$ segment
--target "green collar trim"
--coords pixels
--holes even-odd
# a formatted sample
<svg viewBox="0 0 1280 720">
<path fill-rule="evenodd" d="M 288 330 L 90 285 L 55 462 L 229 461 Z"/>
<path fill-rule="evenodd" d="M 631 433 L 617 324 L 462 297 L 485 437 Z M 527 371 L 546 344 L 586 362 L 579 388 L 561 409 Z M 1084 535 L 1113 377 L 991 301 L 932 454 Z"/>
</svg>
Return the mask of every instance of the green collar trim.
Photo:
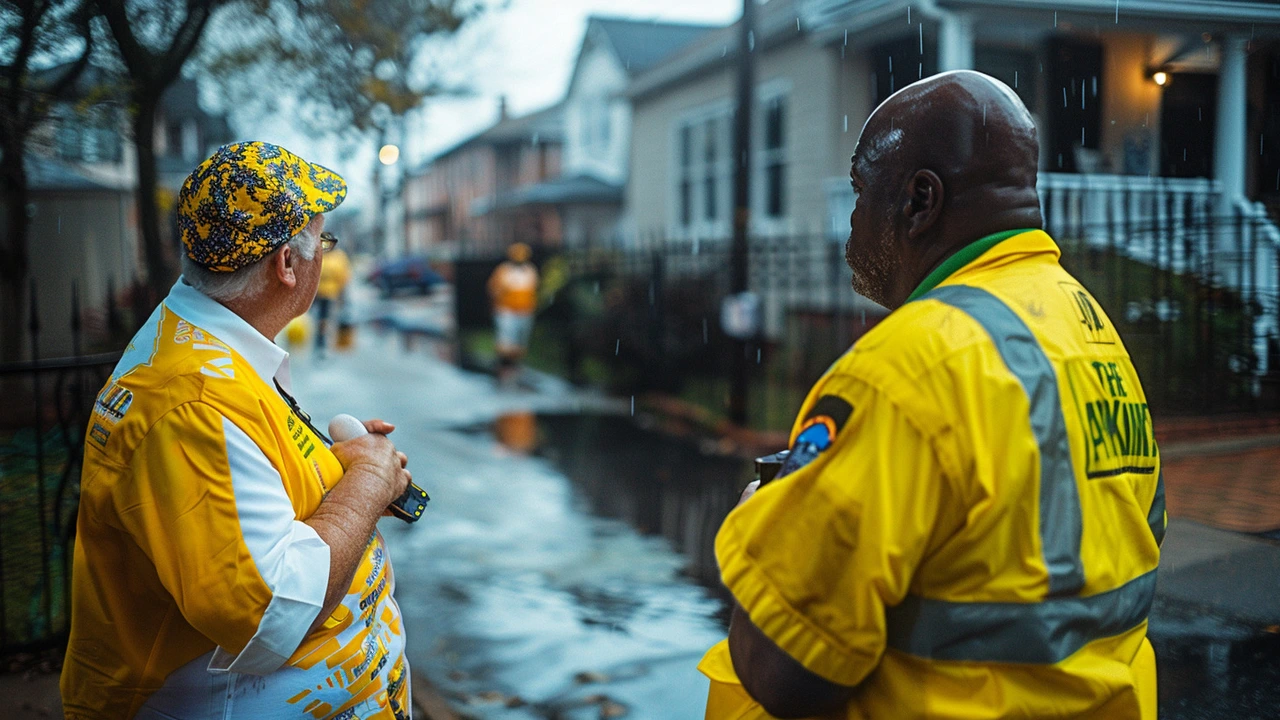
<svg viewBox="0 0 1280 720">
<path fill-rule="evenodd" d="M 962 268 L 975 260 L 999 243 L 1013 236 L 1032 231 L 1034 229 L 1015 229 L 1000 232 L 986 236 L 964 247 L 949 257 L 940 265 L 930 273 L 908 298 L 906 302 L 914 301 L 935 288 L 949 277 Z"/>
</svg>

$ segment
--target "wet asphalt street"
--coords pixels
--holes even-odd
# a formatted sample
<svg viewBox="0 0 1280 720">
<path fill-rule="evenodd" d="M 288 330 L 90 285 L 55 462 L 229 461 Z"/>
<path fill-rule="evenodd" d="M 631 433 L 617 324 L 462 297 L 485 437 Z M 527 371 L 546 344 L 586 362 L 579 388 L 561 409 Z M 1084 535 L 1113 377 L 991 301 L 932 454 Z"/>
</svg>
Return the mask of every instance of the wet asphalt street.
<svg viewBox="0 0 1280 720">
<path fill-rule="evenodd" d="M 406 352 L 397 336 L 376 337 L 363 328 L 358 350 L 319 361 L 305 352 L 294 355 L 294 378 L 298 398 L 317 420 L 345 411 L 361 417 L 379 416 L 399 424 L 393 439 L 409 456 L 415 480 L 433 496 L 426 518 L 413 526 L 386 519 L 380 525 L 392 551 L 399 602 L 406 618 L 411 666 L 426 675 L 467 714 L 484 718 L 573 718 L 622 717 L 673 720 L 701 718 L 707 682 L 693 669 L 704 650 L 723 637 L 720 599 L 682 572 L 686 561 L 663 538 L 642 534 L 623 521 L 593 515 L 584 498 L 550 460 L 524 452 L 535 412 L 622 412 L 625 406 L 576 393 L 550 380 L 537 390 L 498 391 L 490 378 L 463 373 L 432 357 L 425 345 Z M 503 415 L 502 427 L 515 448 L 497 442 L 490 428 Z"/>
</svg>

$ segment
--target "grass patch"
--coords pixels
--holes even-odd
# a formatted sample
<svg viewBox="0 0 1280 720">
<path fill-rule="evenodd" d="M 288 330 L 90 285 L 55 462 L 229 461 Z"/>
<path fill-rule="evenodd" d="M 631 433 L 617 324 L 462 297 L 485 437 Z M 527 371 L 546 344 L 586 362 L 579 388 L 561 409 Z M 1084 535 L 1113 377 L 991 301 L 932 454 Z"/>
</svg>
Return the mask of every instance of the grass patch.
<svg viewBox="0 0 1280 720">
<path fill-rule="evenodd" d="M 70 459 L 62 433 L 57 429 L 47 432 L 42 439 L 44 452 L 43 478 L 38 480 L 34 429 L 26 428 L 0 436 L 0 561 L 3 567 L 0 584 L 4 608 L 3 635 L 6 646 L 18 646 L 47 640 L 67 630 L 66 597 L 70 546 L 64 549 L 55 534 L 53 508 L 59 483 Z M 43 485 L 45 505 L 43 515 L 47 555 L 41 553 L 41 513 L 38 481 Z M 77 498 L 69 487 L 62 505 L 73 507 Z M 46 598 L 45 563 L 48 559 L 48 593 Z M 63 512 L 70 522 L 75 522 L 69 509 Z M 50 612 L 45 612 L 46 601 Z"/>
</svg>

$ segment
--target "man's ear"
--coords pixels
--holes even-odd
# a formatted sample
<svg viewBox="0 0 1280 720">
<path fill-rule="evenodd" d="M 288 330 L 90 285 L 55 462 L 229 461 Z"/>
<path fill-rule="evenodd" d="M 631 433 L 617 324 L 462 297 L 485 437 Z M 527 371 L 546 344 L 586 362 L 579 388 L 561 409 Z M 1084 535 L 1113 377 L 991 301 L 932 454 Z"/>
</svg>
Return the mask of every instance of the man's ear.
<svg viewBox="0 0 1280 720">
<path fill-rule="evenodd" d="M 913 240 L 926 232 L 935 225 L 941 212 L 945 197 L 945 190 L 941 178 L 932 170 L 919 170 L 912 176 L 907 187 L 908 199 L 904 206 L 904 215 L 907 225 L 908 237 Z"/>
<path fill-rule="evenodd" d="M 290 246 L 286 244 L 272 258 L 274 275 L 279 282 L 286 287 L 291 289 L 296 286 L 298 280 L 296 272 L 297 257 Z"/>
</svg>

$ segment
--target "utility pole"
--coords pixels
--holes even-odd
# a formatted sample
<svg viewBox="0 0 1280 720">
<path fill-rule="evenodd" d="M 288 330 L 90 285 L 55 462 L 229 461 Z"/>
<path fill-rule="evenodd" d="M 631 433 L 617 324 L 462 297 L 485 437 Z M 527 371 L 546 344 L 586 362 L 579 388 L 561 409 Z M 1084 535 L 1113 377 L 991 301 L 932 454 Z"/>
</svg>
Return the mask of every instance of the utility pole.
<svg viewBox="0 0 1280 720">
<path fill-rule="evenodd" d="M 750 223 L 750 179 L 752 167 L 751 140 L 755 76 L 755 15 L 757 0 L 743 0 L 737 74 L 737 107 L 735 116 L 734 155 L 735 159 L 733 233 L 731 253 L 731 293 L 739 295 L 748 291 L 748 234 Z M 729 412 L 731 422 L 744 426 L 747 416 L 749 339 L 737 339 L 734 344 Z"/>
<path fill-rule="evenodd" d="M 388 244 L 385 225 L 386 219 L 385 174 L 385 166 L 379 161 L 373 165 L 373 176 L 375 211 L 375 220 L 371 239 L 373 254 L 380 260 L 388 258 L 387 248 Z M 387 132 L 385 126 L 379 128 L 376 144 L 379 150 L 387 144 Z"/>
</svg>

